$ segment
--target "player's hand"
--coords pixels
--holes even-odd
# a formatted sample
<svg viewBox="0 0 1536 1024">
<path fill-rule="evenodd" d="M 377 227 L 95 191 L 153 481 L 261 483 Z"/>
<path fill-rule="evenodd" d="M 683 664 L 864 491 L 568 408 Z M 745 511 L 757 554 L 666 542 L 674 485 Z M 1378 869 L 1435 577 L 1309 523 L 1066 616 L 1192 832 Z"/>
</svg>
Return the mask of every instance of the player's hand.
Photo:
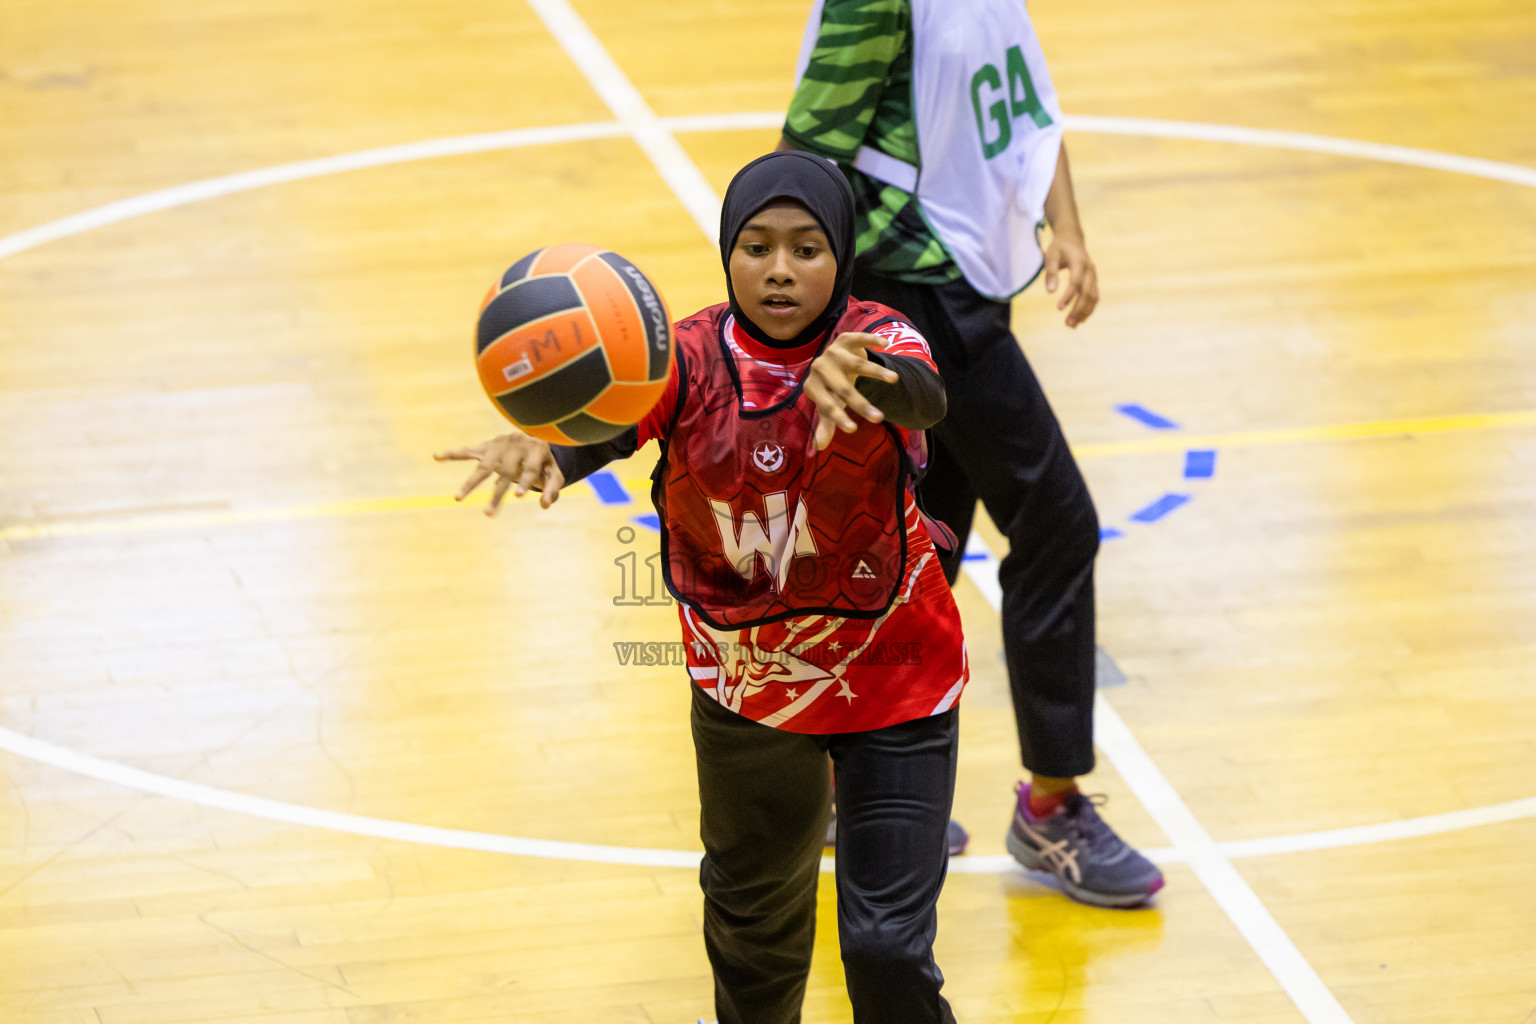
<svg viewBox="0 0 1536 1024">
<path fill-rule="evenodd" d="M 1074 328 L 1089 317 L 1095 309 L 1099 296 L 1096 266 L 1087 251 L 1085 240 L 1078 234 L 1056 234 L 1045 252 L 1044 271 L 1046 292 L 1054 294 L 1058 290 L 1060 273 L 1064 270 L 1068 275 L 1068 285 L 1057 304 L 1058 311 L 1067 310 L 1066 327 Z"/>
<path fill-rule="evenodd" d="M 815 431 L 815 447 L 821 451 L 830 444 L 835 428 L 852 433 L 858 426 L 848 413 L 850 409 L 870 423 L 880 423 L 884 417 L 882 412 L 856 390 L 855 383 L 858 376 L 869 376 L 893 384 L 899 379 L 895 372 L 868 358 L 866 349 L 883 348 L 886 342 L 873 334 L 847 332 L 837 336 L 810 365 L 804 392 L 815 403 L 818 413 Z"/>
<path fill-rule="evenodd" d="M 435 453 L 433 458 L 438 461 L 476 461 L 478 465 L 455 495 L 455 501 L 462 501 L 484 481 L 495 474 L 496 480 L 485 515 L 494 516 L 509 488 L 515 487 L 515 496 L 522 497 L 531 487 L 538 486 L 542 489 L 540 506 L 547 509 L 557 500 L 564 481 L 563 474 L 554 460 L 549 444 L 518 431 L 514 431 L 477 445 Z"/>
</svg>

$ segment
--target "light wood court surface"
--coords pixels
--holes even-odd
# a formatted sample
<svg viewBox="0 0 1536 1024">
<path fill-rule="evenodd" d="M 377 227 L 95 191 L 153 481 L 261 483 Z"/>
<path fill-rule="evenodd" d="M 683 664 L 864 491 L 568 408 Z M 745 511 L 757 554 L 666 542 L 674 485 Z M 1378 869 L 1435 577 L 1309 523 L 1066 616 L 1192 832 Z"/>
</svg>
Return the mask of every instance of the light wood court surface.
<svg viewBox="0 0 1536 1024">
<path fill-rule="evenodd" d="M 22 247 L 20 233 L 81 212 L 206 179 L 410 142 L 614 120 L 591 79 L 523 0 L 289 3 L 1 0 L 0 335 L 0 740 L 0 1018 L 5 1024 L 687 1022 L 712 1015 L 694 871 L 446 848 L 293 823 L 154 792 L 154 778 L 331 812 L 502 836 L 678 851 L 698 849 L 686 685 L 679 668 L 619 666 L 614 643 L 677 638 L 671 608 L 614 606 L 620 556 L 654 550 L 654 533 L 618 534 L 644 507 L 645 454 L 617 470 L 636 502 L 613 506 L 579 485 L 550 514 L 518 505 L 493 522 L 445 501 L 463 475 L 428 454 L 499 430 L 470 370 L 472 313 L 491 278 L 522 252 L 556 241 L 587 240 L 624 252 L 657 279 L 677 316 L 722 297 L 718 255 L 645 152 L 625 133 L 349 170 L 189 202 Z M 1536 188 L 1457 173 L 1294 149 L 1073 131 L 1068 139 L 1104 302 L 1089 325 L 1069 333 L 1036 288 L 1018 301 L 1016 323 L 1088 472 L 1107 528 L 1099 575 L 1101 640 L 1127 678 L 1103 693 L 1156 775 L 1131 773 L 1123 736 L 1088 782 L 1123 835 L 1165 858 L 1169 885 L 1151 910 L 1086 909 L 997 862 L 1017 765 L 994 613 L 973 581 L 958 587 L 973 656 L 956 815 L 974 832 L 973 872 L 950 875 L 938 951 L 960 1021 L 1080 1024 L 1534 1024 L 1536 999 Z M 1536 7 L 1520 0 L 1033 2 L 1033 10 L 1068 114 L 1197 122 L 1395 144 L 1536 169 Z M 574 0 L 580 17 L 658 118 L 782 111 L 807 5 L 798 0 Z M 674 136 L 714 190 L 775 139 L 770 119 Z M 848 1022 L 827 885 L 807 1021 Z M 1453 816 L 1421 835 L 1349 834 L 1318 850 L 1229 845 L 1502 806 L 1493 823 Z M 1215 450 L 1214 476 L 1185 478 L 1187 450 Z M 1115 409 L 1133 403 L 1179 424 L 1159 431 Z M 1167 493 L 1192 499 L 1150 523 L 1135 519 Z"/>
</svg>

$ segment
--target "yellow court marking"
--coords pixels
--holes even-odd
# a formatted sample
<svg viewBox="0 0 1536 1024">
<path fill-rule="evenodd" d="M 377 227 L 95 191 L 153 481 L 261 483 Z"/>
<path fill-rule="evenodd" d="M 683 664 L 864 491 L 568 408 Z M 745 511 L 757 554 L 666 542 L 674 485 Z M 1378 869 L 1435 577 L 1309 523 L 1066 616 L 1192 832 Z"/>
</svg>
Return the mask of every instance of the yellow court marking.
<svg viewBox="0 0 1536 1024">
<path fill-rule="evenodd" d="M 0 527 L 0 542 L 36 539 L 120 534 L 159 530 L 353 516 L 485 504 L 489 497 L 484 491 L 457 503 L 450 494 L 418 495 L 266 508 L 195 510 L 81 520 L 45 522 Z M 1373 421 L 1360 423 L 1201 435 L 1188 435 L 1176 432 L 1130 441 L 1073 445 L 1072 450 L 1080 460 L 1183 451 L 1192 448 L 1230 449 L 1313 442 L 1424 435 L 1486 429 L 1536 426 L 1536 409 L 1516 412 Z M 624 483 L 635 493 L 644 493 L 650 486 L 649 478 L 625 478 Z M 566 494 L 592 494 L 588 488 L 578 488 Z"/>
<path fill-rule="evenodd" d="M 154 530 L 352 516 L 386 512 L 413 511 L 467 505 L 484 505 L 488 500 L 488 494 L 474 494 L 459 503 L 449 494 L 420 495 L 253 509 L 215 509 L 157 513 L 108 518 L 47 522 L 0 528 L 0 541 L 129 533 Z"/>
<path fill-rule="evenodd" d="M 1202 435 L 1169 432 L 1132 441 L 1072 445 L 1072 451 L 1081 461 L 1125 455 L 1181 451 L 1193 448 L 1245 448 L 1320 441 L 1349 440 L 1397 436 L 1412 436 L 1494 428 L 1536 426 L 1536 409 L 1515 412 L 1385 420 L 1327 426 L 1289 428 Z"/>
</svg>

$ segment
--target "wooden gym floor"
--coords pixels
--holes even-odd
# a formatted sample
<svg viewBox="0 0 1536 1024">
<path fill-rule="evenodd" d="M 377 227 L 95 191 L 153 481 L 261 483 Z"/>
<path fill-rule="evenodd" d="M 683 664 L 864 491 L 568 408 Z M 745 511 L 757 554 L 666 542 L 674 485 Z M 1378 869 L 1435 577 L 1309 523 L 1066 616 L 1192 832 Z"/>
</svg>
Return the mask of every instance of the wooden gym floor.
<svg viewBox="0 0 1536 1024">
<path fill-rule="evenodd" d="M 532 247 L 576 239 L 616 248 L 649 269 L 679 316 L 722 296 L 718 256 L 699 224 L 736 166 L 772 145 L 800 37 L 804 0 L 574 0 L 452 0 L 392 2 L 0 0 L 0 1018 L 5 1024 L 690 1022 L 711 1012 L 694 871 L 696 805 L 681 670 L 620 665 L 614 644 L 677 638 L 671 608 L 613 604 L 625 553 L 651 554 L 639 456 L 600 490 L 578 485 L 547 515 L 526 504 L 491 522 L 446 500 L 462 477 L 428 453 L 491 435 L 500 425 L 469 370 L 472 312 L 493 274 Z M 1169 884 L 1151 909 L 1119 913 L 1074 905 L 1000 856 L 1017 759 L 983 554 L 959 589 L 976 676 L 965 698 L 958 816 L 976 835 L 944 892 L 938 951 L 962 1022 L 1536 1023 L 1536 189 L 1536 7 L 1521 0 L 1348 0 L 1334 4 L 1035 0 L 1033 9 L 1065 104 L 1079 194 L 1105 297 L 1089 325 L 1069 333 L 1036 289 L 1017 302 L 1016 324 L 1081 456 L 1108 529 L 1099 571 L 1101 641 L 1124 677 L 1106 677 L 1097 790 L 1120 831 L 1163 861 Z M 828 892 L 806 1020 L 848 1021 Z M 1447 163 L 1365 142 L 1477 158 Z"/>
</svg>

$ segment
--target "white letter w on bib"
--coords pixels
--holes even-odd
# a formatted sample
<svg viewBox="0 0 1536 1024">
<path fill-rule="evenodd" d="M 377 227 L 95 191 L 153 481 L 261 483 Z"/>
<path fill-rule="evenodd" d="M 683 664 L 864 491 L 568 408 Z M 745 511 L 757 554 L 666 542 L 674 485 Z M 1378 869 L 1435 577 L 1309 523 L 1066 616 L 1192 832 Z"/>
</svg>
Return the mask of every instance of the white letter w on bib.
<svg viewBox="0 0 1536 1024">
<path fill-rule="evenodd" d="M 710 503 L 721 538 L 724 555 L 743 577 L 750 581 L 761 571 L 758 560 L 762 558 L 777 591 L 782 591 L 791 561 L 796 556 L 814 556 L 818 553 L 812 536 L 806 525 L 807 509 L 803 499 L 797 503 L 792 520 L 786 513 L 787 492 L 780 491 L 764 495 L 767 530 L 766 536 L 763 524 L 753 513 L 745 512 L 739 521 L 735 518 L 728 503 L 711 499 Z"/>
</svg>

